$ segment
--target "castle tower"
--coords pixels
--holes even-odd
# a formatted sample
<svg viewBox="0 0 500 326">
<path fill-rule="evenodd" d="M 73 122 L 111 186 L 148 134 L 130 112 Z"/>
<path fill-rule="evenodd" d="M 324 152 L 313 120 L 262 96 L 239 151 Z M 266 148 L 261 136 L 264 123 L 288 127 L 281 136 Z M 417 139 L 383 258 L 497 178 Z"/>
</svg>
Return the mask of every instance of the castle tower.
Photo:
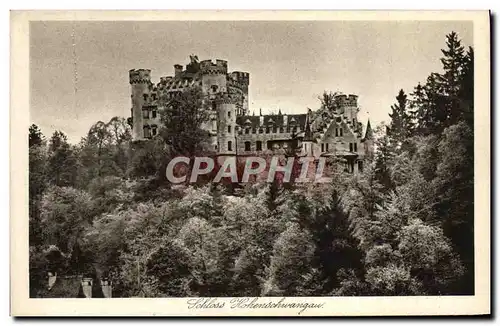
<svg viewBox="0 0 500 326">
<path fill-rule="evenodd" d="M 227 61 L 217 59 L 215 64 L 210 60 L 204 60 L 200 62 L 200 70 L 202 78 L 202 87 L 203 93 L 208 95 L 210 98 L 214 98 L 215 94 L 220 93 L 225 93 L 227 90 L 226 84 L 227 66 Z"/>
<path fill-rule="evenodd" d="M 237 142 L 236 119 L 237 111 L 236 106 L 231 98 L 227 95 L 220 95 L 216 100 L 217 111 L 218 117 L 218 130 L 217 134 L 218 150 L 219 153 L 225 155 L 232 155 L 236 154 Z"/>
<path fill-rule="evenodd" d="M 143 122 L 143 105 L 147 102 L 149 94 L 149 85 L 151 82 L 151 70 L 147 69 L 139 69 L 137 70 L 133 69 L 129 71 L 129 82 L 131 86 L 132 116 L 132 136 L 133 140 L 139 140 L 144 139 Z"/>
<path fill-rule="evenodd" d="M 231 77 L 240 87 L 243 93 L 243 101 L 242 110 L 237 114 L 240 115 L 248 115 L 249 111 L 249 95 L 248 91 L 249 87 L 249 73 L 245 72 L 237 71 L 231 73 Z"/>
</svg>

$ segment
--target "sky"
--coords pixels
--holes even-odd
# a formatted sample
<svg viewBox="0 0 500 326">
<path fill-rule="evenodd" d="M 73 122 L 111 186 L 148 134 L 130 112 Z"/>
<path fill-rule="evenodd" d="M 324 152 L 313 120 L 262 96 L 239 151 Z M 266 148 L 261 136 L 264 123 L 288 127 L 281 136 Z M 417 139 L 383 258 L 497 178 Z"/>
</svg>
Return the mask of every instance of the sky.
<svg viewBox="0 0 500 326">
<path fill-rule="evenodd" d="M 418 82 L 424 82 L 430 72 L 441 72 L 441 49 L 445 47 L 445 35 L 455 30 L 465 46 L 472 45 L 472 22 L 460 21 L 237 21 L 97 21 L 51 22 L 30 22 L 30 122 L 38 125 L 47 138 L 56 130 L 63 131 L 72 143 L 77 143 L 97 121 L 108 121 L 115 116 L 129 117 L 131 105 L 128 73 L 130 69 L 146 68 L 152 70 L 152 79 L 156 84 L 161 76 L 173 75 L 173 64 L 188 64 L 190 54 L 196 54 L 200 60 L 211 59 L 227 59 L 229 71 L 245 71 L 250 73 L 249 105 L 250 111 L 268 113 L 272 112 L 305 113 L 308 107 L 314 110 L 319 107 L 318 96 L 325 90 L 359 95 L 360 117 L 364 125 L 369 118 L 373 126 L 389 119 L 388 114 L 399 90 L 410 93 Z"/>
</svg>

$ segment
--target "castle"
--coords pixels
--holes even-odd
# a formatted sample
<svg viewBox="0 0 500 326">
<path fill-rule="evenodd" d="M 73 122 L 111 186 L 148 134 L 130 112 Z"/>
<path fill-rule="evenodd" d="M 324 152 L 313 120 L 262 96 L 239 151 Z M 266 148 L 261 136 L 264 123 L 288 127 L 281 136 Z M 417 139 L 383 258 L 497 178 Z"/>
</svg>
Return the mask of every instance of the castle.
<svg viewBox="0 0 500 326">
<path fill-rule="evenodd" d="M 358 119 L 358 97 L 354 95 L 335 94 L 333 106 L 314 111 L 310 110 L 303 114 L 288 114 L 280 111 L 276 114 L 264 115 L 250 115 L 249 110 L 249 88 L 250 80 L 248 72 L 237 71 L 229 72 L 227 61 L 218 59 L 214 62 L 210 60 L 199 61 L 197 56 L 190 56 L 190 61 L 183 70 L 183 65 L 174 64 L 174 76 L 161 77 L 156 86 L 151 80 L 151 69 L 133 69 L 129 71 L 132 106 L 129 121 L 132 127 L 133 139 L 138 140 L 148 139 L 157 135 L 161 124 L 159 112 L 161 108 L 160 99 L 168 99 L 187 88 L 195 86 L 200 87 L 211 107 L 211 117 L 204 127 L 209 133 L 213 148 L 218 154 L 243 156 L 273 153 L 278 150 L 285 150 L 293 146 L 298 149 L 298 155 L 318 158 L 322 156 L 333 156 L 342 158 L 349 173 L 363 170 L 363 162 L 373 154 L 373 136 L 369 120 L 367 125 L 364 137 L 362 133 L 363 125 Z"/>
</svg>

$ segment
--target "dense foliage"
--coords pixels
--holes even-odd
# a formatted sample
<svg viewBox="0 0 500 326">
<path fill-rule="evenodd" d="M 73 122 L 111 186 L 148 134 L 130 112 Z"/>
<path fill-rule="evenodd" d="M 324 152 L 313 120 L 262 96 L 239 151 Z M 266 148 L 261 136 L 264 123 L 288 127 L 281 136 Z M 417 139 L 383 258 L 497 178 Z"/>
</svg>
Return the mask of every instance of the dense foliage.
<svg viewBox="0 0 500 326">
<path fill-rule="evenodd" d="M 469 294 L 474 292 L 474 248 L 473 49 L 465 50 L 456 33 L 450 33 L 443 51 L 443 72 L 430 74 L 426 82 L 415 87 L 408 96 L 403 89 L 398 93 L 387 125 L 377 128 L 376 151 L 373 161 L 366 165 L 363 174 L 348 174 L 332 165 L 332 184 L 311 184 L 249 183 L 237 190 L 226 184 L 203 184 L 173 187 L 163 180 L 161 173 L 165 162 L 174 155 L 198 152 L 207 138 L 201 129 L 203 112 L 196 112 L 202 100 L 198 91 L 187 91 L 166 106 L 161 117 L 167 127 L 154 139 L 138 143 L 132 141 L 129 127 L 123 118 L 96 123 L 78 145 L 70 145 L 64 133 L 57 131 L 47 141 L 36 124 L 29 128 L 30 292 L 35 297 L 46 285 L 46 273 L 50 271 L 62 274 L 84 274 L 106 276 L 113 280 L 113 296 L 316 296 Z M 329 107 L 333 93 L 325 92 L 321 107 Z M 182 124 L 174 122 L 182 114 Z"/>
</svg>

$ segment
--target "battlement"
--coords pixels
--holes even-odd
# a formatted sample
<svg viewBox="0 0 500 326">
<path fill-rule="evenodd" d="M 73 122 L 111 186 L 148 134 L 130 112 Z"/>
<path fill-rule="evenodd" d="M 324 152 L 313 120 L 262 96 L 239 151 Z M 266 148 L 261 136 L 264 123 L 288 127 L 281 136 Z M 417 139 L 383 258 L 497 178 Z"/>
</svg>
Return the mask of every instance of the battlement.
<svg viewBox="0 0 500 326">
<path fill-rule="evenodd" d="M 160 84 L 166 84 L 170 82 L 173 78 L 172 76 L 166 76 L 164 77 L 160 77 Z"/>
<path fill-rule="evenodd" d="M 338 102 L 340 106 L 344 107 L 345 106 L 352 106 L 357 107 L 357 104 L 358 96 L 353 94 L 346 95 L 344 94 L 340 94 L 336 96 L 335 97 L 336 101 Z"/>
<path fill-rule="evenodd" d="M 228 61 L 224 60 L 217 59 L 215 63 L 211 60 L 204 60 L 200 62 L 200 69 L 203 74 L 227 74 L 227 62 Z"/>
<path fill-rule="evenodd" d="M 216 98 L 215 97 L 215 102 L 218 104 L 235 104 L 235 99 L 226 93 L 224 94 L 218 94 Z"/>
<path fill-rule="evenodd" d="M 243 85 L 249 85 L 249 73 L 245 72 L 237 71 L 235 71 L 231 73 L 231 78 L 235 81 Z"/>
<path fill-rule="evenodd" d="M 149 83 L 151 79 L 151 70 L 149 69 L 133 69 L 129 70 L 129 84 L 145 83 Z"/>
</svg>

